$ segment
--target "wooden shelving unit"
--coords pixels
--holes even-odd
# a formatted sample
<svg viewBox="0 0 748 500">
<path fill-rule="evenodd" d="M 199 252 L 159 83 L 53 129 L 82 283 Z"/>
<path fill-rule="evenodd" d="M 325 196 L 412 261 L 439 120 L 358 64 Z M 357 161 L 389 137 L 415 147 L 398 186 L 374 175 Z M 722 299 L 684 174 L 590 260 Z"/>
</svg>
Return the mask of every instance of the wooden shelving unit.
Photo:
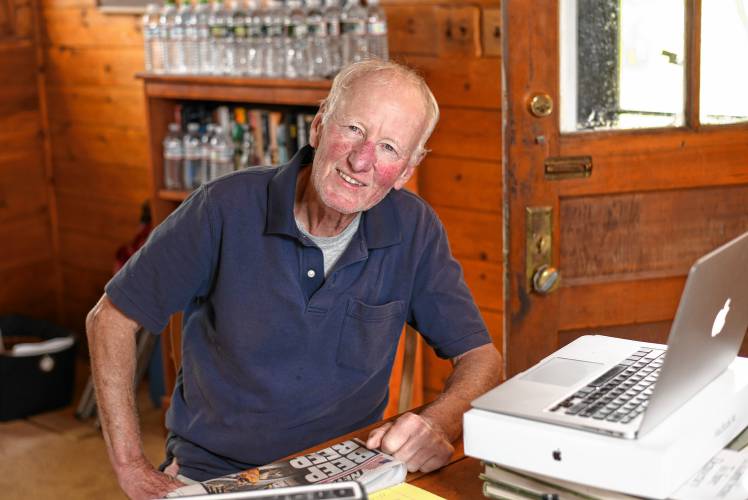
<svg viewBox="0 0 748 500">
<path fill-rule="evenodd" d="M 136 76 L 143 81 L 146 106 L 147 130 L 149 146 L 149 159 L 151 204 L 154 226 L 162 221 L 189 195 L 189 191 L 176 191 L 163 189 L 162 142 L 167 132 L 168 124 L 176 119 L 175 110 L 177 105 L 191 101 L 243 104 L 263 106 L 292 106 L 316 108 L 329 92 L 331 80 L 258 79 L 209 76 L 183 76 L 140 73 Z M 181 314 L 172 318 L 169 329 L 162 337 L 166 390 L 169 395 L 174 385 L 176 374 L 175 368 L 181 361 L 180 345 L 181 333 Z"/>
</svg>

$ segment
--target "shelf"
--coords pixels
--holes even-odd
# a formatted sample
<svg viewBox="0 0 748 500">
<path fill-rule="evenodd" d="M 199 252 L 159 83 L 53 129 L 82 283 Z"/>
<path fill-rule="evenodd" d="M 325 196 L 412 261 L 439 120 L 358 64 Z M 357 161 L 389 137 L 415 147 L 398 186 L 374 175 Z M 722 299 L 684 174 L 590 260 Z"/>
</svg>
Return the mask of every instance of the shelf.
<svg viewBox="0 0 748 500">
<path fill-rule="evenodd" d="M 207 100 L 262 103 L 270 104 L 318 106 L 327 95 L 331 86 L 331 81 L 322 79 L 314 80 L 302 80 L 234 77 L 185 75 L 165 75 L 145 73 L 137 73 L 137 77 L 143 80 L 145 88 L 145 94 L 150 98 L 184 100 Z"/>
</svg>

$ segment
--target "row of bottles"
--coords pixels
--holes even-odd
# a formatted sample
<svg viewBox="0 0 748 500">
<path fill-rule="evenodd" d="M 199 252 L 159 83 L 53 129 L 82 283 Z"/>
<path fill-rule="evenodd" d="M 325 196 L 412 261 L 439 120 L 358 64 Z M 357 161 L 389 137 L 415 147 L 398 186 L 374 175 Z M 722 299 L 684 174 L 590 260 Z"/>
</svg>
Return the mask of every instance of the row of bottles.
<svg viewBox="0 0 748 500">
<path fill-rule="evenodd" d="M 145 55 L 145 68 L 148 72 L 172 74 L 244 75 L 253 77 L 286 78 L 328 78 L 334 76 L 342 66 L 369 57 L 388 59 L 387 20 L 378 0 L 366 0 L 366 7 L 357 0 L 330 0 L 229 0 L 228 6 L 221 0 L 200 0 L 193 6 L 190 0 L 182 0 L 178 8 L 174 0 L 167 0 L 163 7 L 153 4 L 148 5 L 142 20 Z"/>
<path fill-rule="evenodd" d="M 163 141 L 164 188 L 171 190 L 193 190 L 203 183 L 237 170 L 258 165 L 276 165 L 286 162 L 301 146 L 306 145 L 313 114 L 309 112 L 299 111 L 284 111 L 261 109 L 247 109 L 238 105 L 231 110 L 226 106 L 220 106 L 212 112 L 185 107 L 176 111 L 176 121 L 168 125 L 168 132 Z"/>
</svg>

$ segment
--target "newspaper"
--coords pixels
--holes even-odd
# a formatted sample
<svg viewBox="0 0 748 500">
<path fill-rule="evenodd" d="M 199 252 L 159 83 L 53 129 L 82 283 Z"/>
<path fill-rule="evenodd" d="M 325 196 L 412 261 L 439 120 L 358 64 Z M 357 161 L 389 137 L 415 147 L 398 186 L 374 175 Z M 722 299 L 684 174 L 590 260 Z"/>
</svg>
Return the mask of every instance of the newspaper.
<svg viewBox="0 0 748 500">
<path fill-rule="evenodd" d="M 377 450 L 369 450 L 358 438 L 335 444 L 327 448 L 312 453 L 274 462 L 266 465 L 179 488 L 167 495 L 168 498 L 204 494 L 228 493 L 232 492 L 354 480 L 359 482 L 368 493 L 399 484 L 405 480 L 407 469 L 404 463 L 387 454 Z"/>
</svg>

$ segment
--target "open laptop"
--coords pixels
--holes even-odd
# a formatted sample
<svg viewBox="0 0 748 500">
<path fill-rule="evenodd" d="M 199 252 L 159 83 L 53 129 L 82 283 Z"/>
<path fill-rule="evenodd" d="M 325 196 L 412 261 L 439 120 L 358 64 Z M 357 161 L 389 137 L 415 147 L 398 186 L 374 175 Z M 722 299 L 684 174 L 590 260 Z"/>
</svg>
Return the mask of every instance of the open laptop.
<svg viewBox="0 0 748 500">
<path fill-rule="evenodd" d="M 667 346 L 596 335 L 583 336 L 552 354 L 528 370 L 517 375 L 472 402 L 474 408 L 633 439 L 651 430 L 722 373 L 737 355 L 748 325 L 748 232 L 697 260 L 691 267 L 671 329 Z"/>
</svg>

